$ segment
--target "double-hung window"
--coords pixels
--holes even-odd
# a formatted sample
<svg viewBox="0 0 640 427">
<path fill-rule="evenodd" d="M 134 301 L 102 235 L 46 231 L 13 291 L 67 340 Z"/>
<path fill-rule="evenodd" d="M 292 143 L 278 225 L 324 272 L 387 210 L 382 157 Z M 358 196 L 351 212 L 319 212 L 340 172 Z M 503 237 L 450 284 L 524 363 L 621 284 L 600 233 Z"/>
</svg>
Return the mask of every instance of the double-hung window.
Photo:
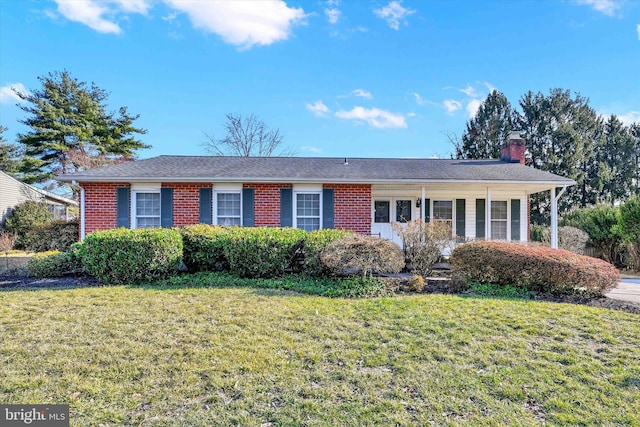
<svg viewBox="0 0 640 427">
<path fill-rule="evenodd" d="M 296 193 L 296 227 L 308 231 L 319 230 L 321 226 L 320 210 L 320 193 Z"/>
<path fill-rule="evenodd" d="M 134 210 L 133 214 L 134 218 L 134 228 L 159 228 L 161 225 L 161 216 L 160 191 L 134 191 Z"/>
<path fill-rule="evenodd" d="M 217 225 L 237 226 L 241 225 L 241 192 L 221 192 L 217 193 L 216 204 Z"/>
<path fill-rule="evenodd" d="M 433 202 L 433 213 L 432 217 L 434 222 L 442 222 L 448 225 L 453 235 L 453 200 L 437 200 Z"/>
<path fill-rule="evenodd" d="M 508 205 L 507 201 L 491 201 L 491 240 L 507 240 L 507 236 L 508 214 Z"/>
</svg>

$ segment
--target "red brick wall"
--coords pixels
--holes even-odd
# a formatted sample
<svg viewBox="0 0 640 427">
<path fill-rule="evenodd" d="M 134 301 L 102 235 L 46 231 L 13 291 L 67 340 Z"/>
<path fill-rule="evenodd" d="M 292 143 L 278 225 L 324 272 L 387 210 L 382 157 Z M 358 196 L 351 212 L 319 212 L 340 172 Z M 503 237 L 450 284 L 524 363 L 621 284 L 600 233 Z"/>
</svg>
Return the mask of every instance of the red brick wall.
<svg viewBox="0 0 640 427">
<path fill-rule="evenodd" d="M 324 184 L 324 188 L 334 188 L 334 227 L 337 229 L 345 229 L 352 230 L 358 233 L 369 235 L 371 232 L 371 186 L 367 184 Z"/>
<path fill-rule="evenodd" d="M 174 226 L 181 226 L 195 224 L 199 224 L 199 188 L 212 188 L 212 184 L 202 183 L 163 183 L 162 188 L 173 188 L 173 222 Z"/>
<path fill-rule="evenodd" d="M 363 234 L 369 234 L 371 226 L 371 185 L 355 184 L 325 184 L 324 188 L 334 188 L 335 214 L 334 224 L 336 229 L 348 229 Z M 131 187 L 126 183 L 80 183 L 85 190 L 85 223 L 86 235 L 94 231 L 117 228 L 117 187 Z M 212 188 L 211 184 L 203 183 L 163 183 L 162 188 L 173 188 L 174 192 L 173 222 L 175 226 L 194 224 L 199 223 L 199 189 L 205 187 Z M 292 188 L 292 184 L 280 184 L 246 183 L 243 188 L 253 188 L 255 192 L 255 226 L 280 226 L 280 188 Z"/>
<path fill-rule="evenodd" d="M 117 188 L 122 187 L 130 187 L 129 183 L 79 183 L 85 190 L 85 233 L 88 234 L 94 231 L 110 229 L 117 227 Z"/>
<path fill-rule="evenodd" d="M 278 184 L 256 183 L 244 183 L 243 188 L 252 188 L 255 190 L 254 201 L 255 226 L 280 227 L 280 189 L 285 188 L 292 188 L 292 184 Z"/>
</svg>

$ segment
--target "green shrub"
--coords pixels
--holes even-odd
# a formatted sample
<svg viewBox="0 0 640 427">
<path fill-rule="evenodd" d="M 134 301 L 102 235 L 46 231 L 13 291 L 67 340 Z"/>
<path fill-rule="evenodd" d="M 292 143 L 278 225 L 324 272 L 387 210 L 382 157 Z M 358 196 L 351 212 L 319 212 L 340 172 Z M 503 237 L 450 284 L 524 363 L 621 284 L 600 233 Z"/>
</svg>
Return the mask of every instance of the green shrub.
<svg viewBox="0 0 640 427">
<path fill-rule="evenodd" d="M 453 246 L 451 226 L 445 222 L 435 222 L 425 223 L 420 219 L 404 223 L 392 223 L 393 230 L 403 239 L 404 252 L 407 263 L 411 265 L 412 272 L 425 276 L 428 276 L 431 272 L 431 267 L 438 262 L 444 252 Z"/>
<path fill-rule="evenodd" d="M 453 251 L 450 261 L 454 273 L 472 281 L 522 287 L 534 292 L 561 294 L 568 294 L 583 292 L 594 295 L 602 295 L 615 286 L 619 279 L 619 274 L 613 265 L 598 259 L 576 254 L 565 250 L 542 247 L 531 247 L 513 243 L 478 241 L 459 246 Z"/>
<path fill-rule="evenodd" d="M 343 274 L 346 269 L 353 269 L 361 273 L 362 277 L 370 276 L 372 272 L 397 273 L 404 267 L 404 257 L 402 252 L 396 244 L 389 240 L 376 237 L 353 234 L 331 242 L 321 254 L 321 260 L 334 274 Z"/>
<path fill-rule="evenodd" d="M 534 242 L 538 242 L 545 243 L 549 241 L 550 237 L 550 227 L 545 225 L 537 224 L 532 224 L 530 228 L 530 241 Z"/>
<path fill-rule="evenodd" d="M 34 252 L 42 252 L 55 250 L 62 251 L 68 250 L 71 245 L 79 240 L 79 224 L 78 220 L 73 220 L 68 222 L 63 220 L 58 220 L 48 223 L 34 226 L 25 233 L 23 242 L 25 249 Z"/>
<path fill-rule="evenodd" d="M 122 228 L 92 233 L 85 238 L 82 250 L 82 264 L 87 273 L 99 279 L 102 284 L 131 284 L 165 278 L 176 272 L 181 262 L 183 248 L 181 235 L 177 230 L 169 229 L 127 229 Z"/>
<path fill-rule="evenodd" d="M 186 226 L 180 229 L 183 241 L 183 261 L 190 271 L 218 271 L 227 270 L 229 267 L 224 248 L 227 239 L 223 237 L 227 229 L 222 227 L 203 224 Z"/>
<path fill-rule="evenodd" d="M 305 231 L 294 228 L 238 227 L 229 227 L 221 235 L 224 251 L 230 270 L 241 277 L 254 278 L 269 278 L 278 277 L 296 269 L 295 263 L 298 258 L 303 245 Z"/>
<path fill-rule="evenodd" d="M 68 275 L 81 273 L 77 260 L 73 255 L 67 252 L 51 251 L 34 254 L 27 264 L 27 270 L 30 276 L 37 277 L 44 277 L 48 278 L 61 277 Z"/>
<path fill-rule="evenodd" d="M 320 258 L 322 251 L 326 248 L 328 244 L 334 241 L 353 233 L 352 231 L 329 229 L 322 229 L 306 233 L 304 237 L 304 272 L 311 276 L 324 276 L 332 273 L 325 265 Z"/>
<path fill-rule="evenodd" d="M 37 226 L 46 224 L 53 221 L 53 215 L 49 210 L 48 205 L 44 202 L 33 201 L 29 200 L 19 204 L 12 209 L 11 213 L 6 219 L 3 228 L 10 233 L 16 234 L 17 238 L 15 245 L 15 249 L 25 249 L 25 239 L 29 230 Z"/>
<path fill-rule="evenodd" d="M 619 224 L 620 218 L 618 209 L 607 205 L 601 205 L 594 208 L 587 208 L 573 211 L 563 216 L 560 225 L 576 227 L 586 232 L 599 255 L 607 262 L 614 263 L 618 260 L 622 247 L 622 240 L 619 231 Z"/>
</svg>

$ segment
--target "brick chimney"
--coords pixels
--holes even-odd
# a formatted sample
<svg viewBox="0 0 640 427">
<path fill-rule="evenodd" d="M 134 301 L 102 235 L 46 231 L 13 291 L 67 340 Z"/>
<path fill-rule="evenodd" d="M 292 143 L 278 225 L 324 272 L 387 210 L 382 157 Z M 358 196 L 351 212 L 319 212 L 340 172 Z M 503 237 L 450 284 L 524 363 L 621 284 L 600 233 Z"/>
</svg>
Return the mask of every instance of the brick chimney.
<svg viewBox="0 0 640 427">
<path fill-rule="evenodd" d="M 506 162 L 515 163 L 525 164 L 525 141 L 520 135 L 520 131 L 511 131 L 507 141 L 502 145 L 501 150 L 501 160 Z"/>
</svg>

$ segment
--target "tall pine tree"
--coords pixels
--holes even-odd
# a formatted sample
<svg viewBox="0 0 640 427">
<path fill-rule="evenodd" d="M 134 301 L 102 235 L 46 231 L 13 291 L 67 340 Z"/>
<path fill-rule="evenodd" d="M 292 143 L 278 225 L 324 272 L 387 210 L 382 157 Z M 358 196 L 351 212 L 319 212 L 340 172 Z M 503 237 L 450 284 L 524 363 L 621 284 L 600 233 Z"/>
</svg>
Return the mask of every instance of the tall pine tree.
<svg viewBox="0 0 640 427">
<path fill-rule="evenodd" d="M 481 104 L 475 116 L 467 122 L 465 132 L 462 137 L 462 141 L 456 145 L 456 158 L 464 159 L 499 158 L 501 145 L 506 141 L 513 127 L 512 121 L 514 112 L 512 107 L 508 100 L 501 92 L 493 90 Z"/>
<path fill-rule="evenodd" d="M 634 182 L 637 176 L 637 153 L 636 142 L 630 128 L 626 127 L 615 115 L 611 115 L 604 124 L 604 133 L 602 142 L 597 148 L 596 158 L 598 163 L 597 186 L 599 193 L 599 201 L 613 204 L 627 199 L 636 192 Z"/>
<path fill-rule="evenodd" d="M 25 156 L 21 169 L 22 179 L 26 182 L 40 182 L 51 178 L 55 175 L 80 171 L 95 163 L 88 162 L 87 159 L 103 159 L 99 164 L 107 164 L 118 159 L 133 159 L 136 150 L 150 147 L 134 137 L 135 134 L 145 134 L 147 130 L 133 126 L 139 115 L 130 115 L 125 107 L 119 108 L 118 113 L 108 112 L 106 102 L 109 94 L 94 84 L 89 85 L 72 77 L 67 70 L 38 77 L 43 87 L 30 93 L 16 93 L 25 102 L 18 105 L 29 116 L 20 122 L 32 129 L 28 133 L 18 134 L 18 142 L 24 146 Z"/>
</svg>

